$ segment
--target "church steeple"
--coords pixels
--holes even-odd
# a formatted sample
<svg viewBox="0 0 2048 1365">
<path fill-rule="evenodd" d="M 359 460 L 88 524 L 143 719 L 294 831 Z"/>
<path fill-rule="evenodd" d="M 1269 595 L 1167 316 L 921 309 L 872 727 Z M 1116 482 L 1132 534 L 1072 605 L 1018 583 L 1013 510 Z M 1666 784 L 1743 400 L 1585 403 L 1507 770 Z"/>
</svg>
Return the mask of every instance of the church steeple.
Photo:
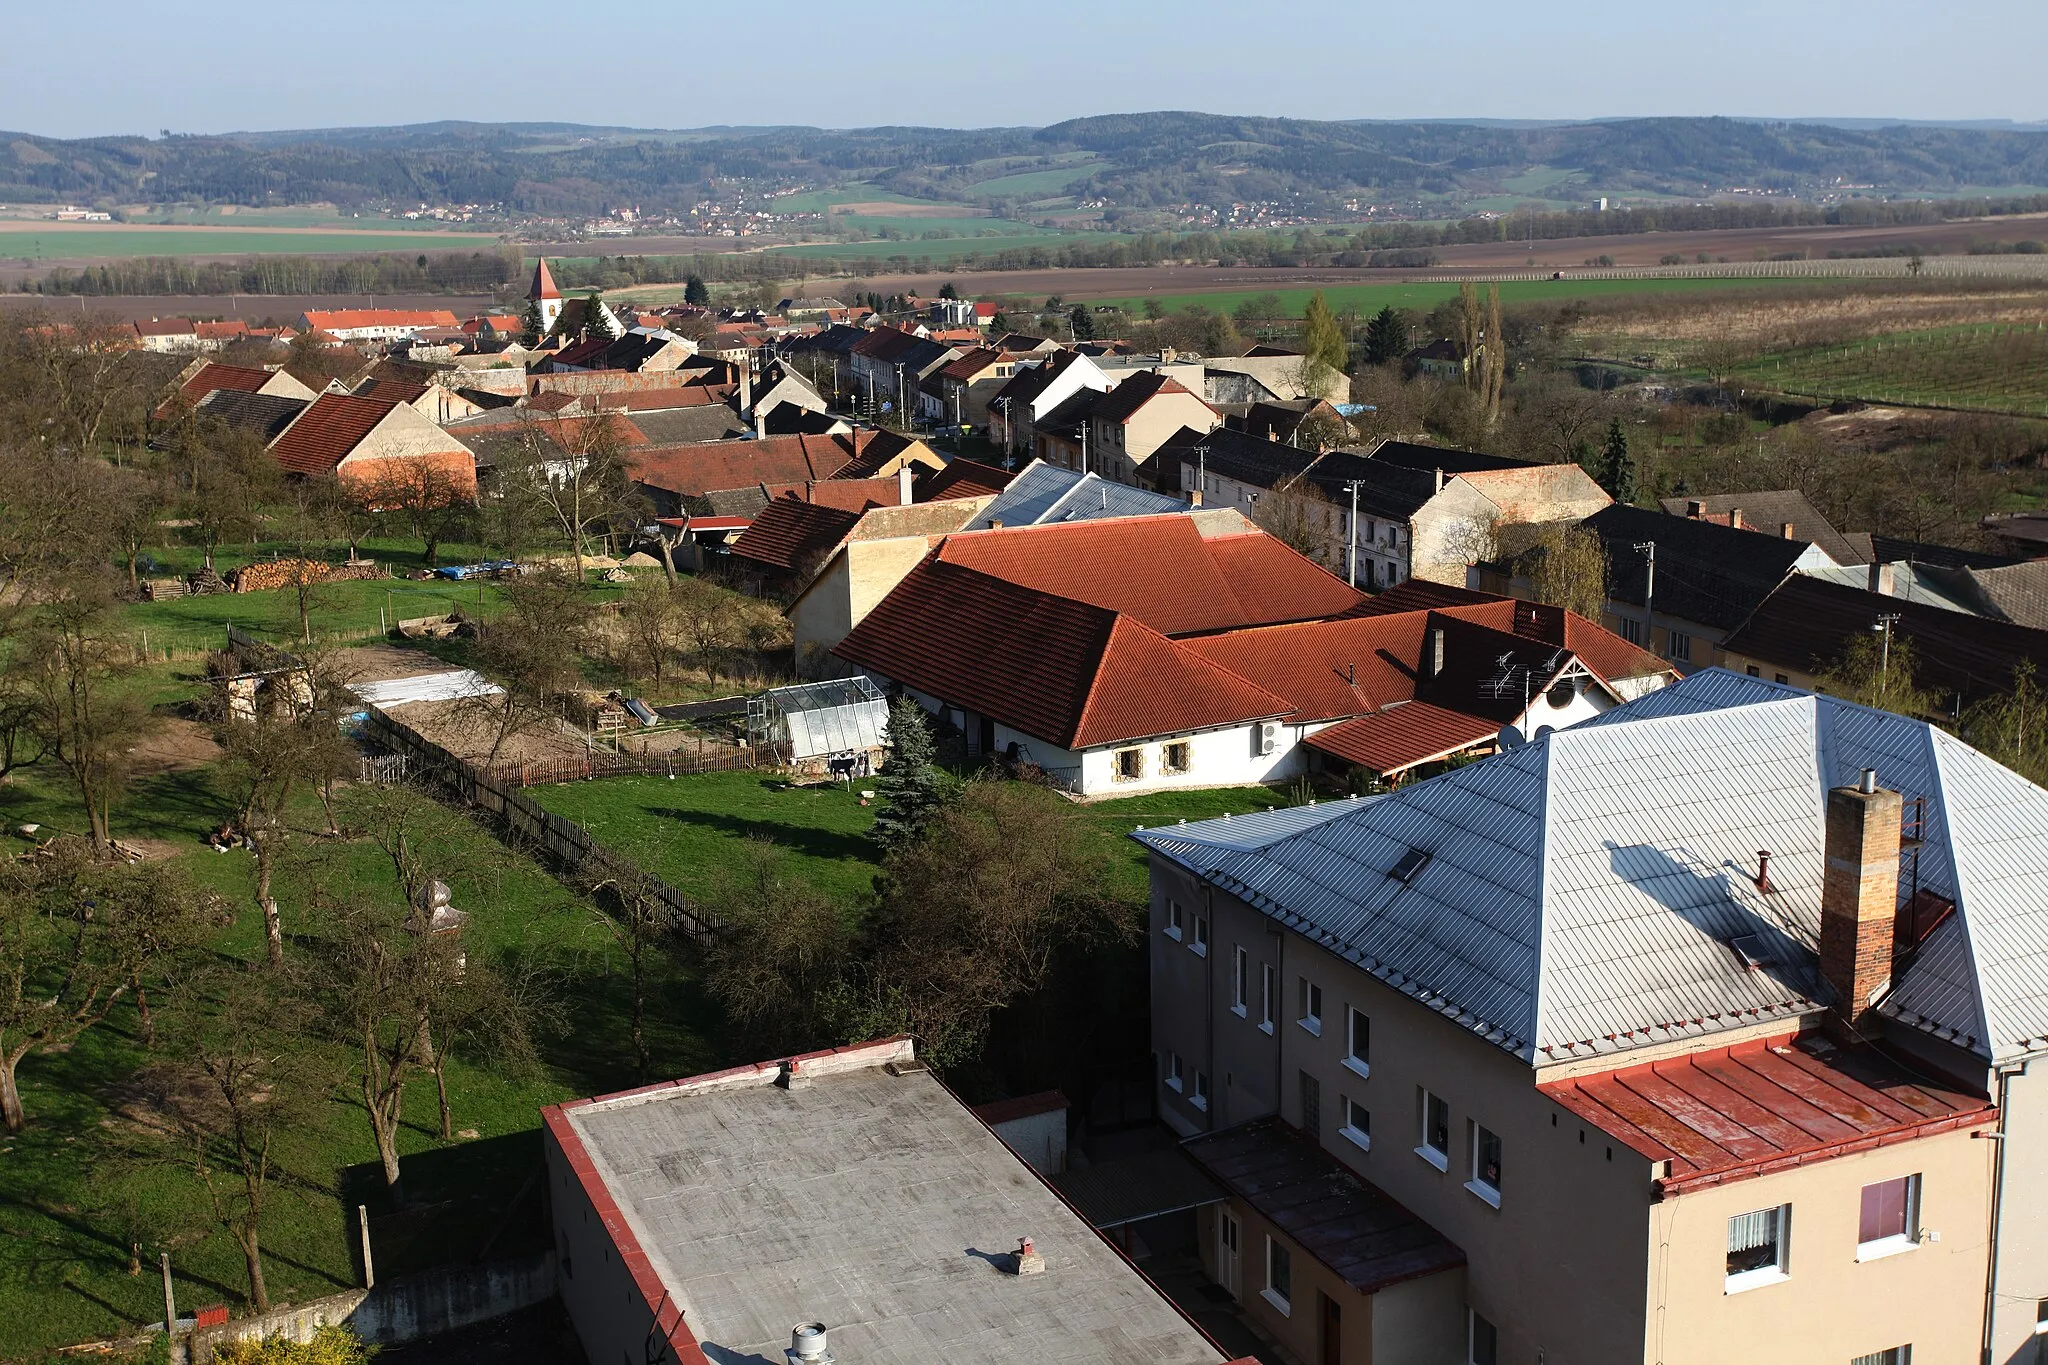
<svg viewBox="0 0 2048 1365">
<path fill-rule="evenodd" d="M 553 332 L 563 307 L 563 300 L 544 258 L 540 258 L 537 262 L 532 284 L 527 298 L 539 309 L 543 335 Z"/>
</svg>

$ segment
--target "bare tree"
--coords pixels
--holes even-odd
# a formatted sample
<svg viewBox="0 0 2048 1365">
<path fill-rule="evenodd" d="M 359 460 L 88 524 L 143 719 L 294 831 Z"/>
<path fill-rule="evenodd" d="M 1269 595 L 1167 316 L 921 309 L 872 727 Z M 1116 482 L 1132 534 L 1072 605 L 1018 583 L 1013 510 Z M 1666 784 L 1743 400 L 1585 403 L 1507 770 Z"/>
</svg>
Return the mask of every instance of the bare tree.
<svg viewBox="0 0 2048 1365">
<path fill-rule="evenodd" d="M 584 892 L 607 907 L 596 912 L 599 923 L 610 933 L 626 957 L 632 999 L 629 1032 L 639 1081 L 647 1078 L 650 1059 L 645 1033 L 646 1001 L 650 972 L 660 954 L 668 947 L 680 923 L 678 914 L 647 873 L 630 864 L 595 858 L 580 868 L 578 882 Z"/>
<path fill-rule="evenodd" d="M 424 564 L 435 567 L 441 542 L 463 533 L 475 516 L 475 507 L 468 490 L 443 463 L 423 458 L 387 460 L 378 477 L 358 494 L 368 506 L 375 507 L 405 527 L 411 537 L 422 542 Z"/>
<path fill-rule="evenodd" d="M 503 693 L 473 699 L 471 705 L 482 712 L 491 738 L 485 765 L 495 763 L 513 737 L 547 728 L 562 696 L 582 683 L 579 653 L 589 629 L 589 602 L 582 584 L 560 572 L 551 570 L 509 580 L 504 588 L 510 609 L 482 626 L 478 646 L 479 664 L 503 689 Z"/>
<path fill-rule="evenodd" d="M 630 658 L 650 675 L 656 688 L 662 684 L 666 667 L 679 650 L 686 611 L 686 601 L 680 589 L 672 583 L 640 582 L 626 594 L 619 613 Z"/>
<path fill-rule="evenodd" d="M 38 731 L 46 749 L 69 773 L 86 810 L 93 847 L 105 853 L 111 846 L 111 807 L 130 773 L 132 750 L 153 725 L 147 706 L 124 682 L 134 668 L 132 650 L 102 582 L 88 578 L 77 584 L 75 590 L 41 604 L 22 648 L 35 692 Z"/>
<path fill-rule="evenodd" d="M 76 455 L 99 455 L 104 444 L 127 444 L 139 438 L 149 373 L 133 352 L 133 327 L 105 313 L 55 318 L 38 310 L 16 315 L 0 326 L 0 420 L 50 451 Z"/>
<path fill-rule="evenodd" d="M 1254 510 L 1253 520 L 1268 534 L 1302 555 L 1321 563 L 1327 563 L 1334 541 L 1337 508 L 1319 487 L 1299 475 L 1261 494 Z"/>
<path fill-rule="evenodd" d="M 507 455 L 500 465 L 501 497 L 526 505 L 570 553 L 577 582 L 583 579 L 587 540 L 593 531 L 605 535 L 638 527 L 652 510 L 633 485 L 616 420 L 610 413 L 570 420 L 559 417 L 540 419 L 524 412 Z"/>
<path fill-rule="evenodd" d="M 721 923 L 706 949 L 707 982 L 732 1019 L 753 1034 L 762 1031 L 773 1048 L 803 1049 L 836 1040 L 843 1030 L 849 964 L 856 945 L 847 911 L 788 870 L 782 853 L 770 840 L 749 840 L 740 859 L 721 873 L 716 897 Z"/>
</svg>

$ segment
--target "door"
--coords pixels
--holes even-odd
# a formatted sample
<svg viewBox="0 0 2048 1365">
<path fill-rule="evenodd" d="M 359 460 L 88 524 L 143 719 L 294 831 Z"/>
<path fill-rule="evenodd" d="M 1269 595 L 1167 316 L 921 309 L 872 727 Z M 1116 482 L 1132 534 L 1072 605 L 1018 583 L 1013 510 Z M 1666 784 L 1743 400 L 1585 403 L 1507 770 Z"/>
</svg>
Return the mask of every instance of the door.
<svg viewBox="0 0 2048 1365">
<path fill-rule="evenodd" d="M 1326 1294 L 1319 1294 L 1322 1309 L 1320 1331 L 1320 1365 L 1341 1365 L 1342 1351 L 1341 1312 L 1340 1305 Z"/>
<path fill-rule="evenodd" d="M 977 753 L 984 756 L 991 755 L 996 748 L 995 722 L 991 717 L 983 716 L 979 718 Z"/>
<path fill-rule="evenodd" d="M 1234 1299 L 1239 1298 L 1240 1278 L 1240 1226 L 1233 1214 L 1226 1209 L 1218 1212 L 1218 1281 Z"/>
</svg>

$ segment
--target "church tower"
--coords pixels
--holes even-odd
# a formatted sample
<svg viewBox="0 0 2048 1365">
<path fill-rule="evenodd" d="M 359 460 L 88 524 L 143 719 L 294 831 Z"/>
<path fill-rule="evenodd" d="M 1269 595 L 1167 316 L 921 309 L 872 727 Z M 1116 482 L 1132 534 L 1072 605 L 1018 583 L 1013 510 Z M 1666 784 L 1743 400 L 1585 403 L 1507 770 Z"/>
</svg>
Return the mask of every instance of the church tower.
<svg viewBox="0 0 2048 1365">
<path fill-rule="evenodd" d="M 556 286 L 545 260 L 541 257 L 538 261 L 527 299 L 539 309 L 542 336 L 553 332 L 559 319 L 563 306 L 563 298 Z"/>
</svg>

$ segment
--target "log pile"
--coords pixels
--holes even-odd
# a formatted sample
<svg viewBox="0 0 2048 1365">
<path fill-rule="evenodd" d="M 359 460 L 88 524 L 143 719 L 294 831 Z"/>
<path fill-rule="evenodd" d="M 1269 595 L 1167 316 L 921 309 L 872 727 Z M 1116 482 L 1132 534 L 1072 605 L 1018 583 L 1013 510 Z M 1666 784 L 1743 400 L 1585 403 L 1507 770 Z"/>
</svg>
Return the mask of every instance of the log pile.
<svg viewBox="0 0 2048 1365">
<path fill-rule="evenodd" d="M 186 578 L 186 588 L 188 595 L 206 595 L 229 592 L 233 590 L 230 586 L 216 571 L 209 567 L 204 567 Z"/>
<path fill-rule="evenodd" d="M 253 563 L 231 572 L 229 579 L 235 592 L 265 591 L 296 586 L 303 582 L 320 583 L 378 578 L 384 575 L 372 561 L 335 565 L 299 558 L 282 558 L 276 560 Z"/>
</svg>

